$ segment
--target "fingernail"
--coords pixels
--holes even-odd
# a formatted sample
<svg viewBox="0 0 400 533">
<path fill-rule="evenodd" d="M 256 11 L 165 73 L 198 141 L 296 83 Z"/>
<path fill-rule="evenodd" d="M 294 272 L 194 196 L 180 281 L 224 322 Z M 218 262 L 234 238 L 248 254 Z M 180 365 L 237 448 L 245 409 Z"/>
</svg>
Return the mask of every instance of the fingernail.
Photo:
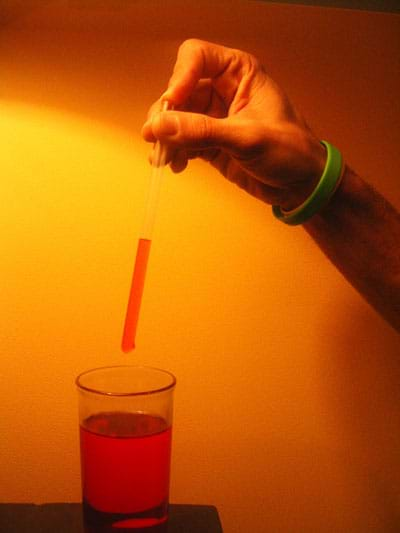
<svg viewBox="0 0 400 533">
<path fill-rule="evenodd" d="M 173 114 L 166 112 L 162 112 L 153 117 L 153 129 L 157 129 L 161 136 L 172 136 L 178 133 L 179 127 L 179 123 L 177 117 Z"/>
</svg>

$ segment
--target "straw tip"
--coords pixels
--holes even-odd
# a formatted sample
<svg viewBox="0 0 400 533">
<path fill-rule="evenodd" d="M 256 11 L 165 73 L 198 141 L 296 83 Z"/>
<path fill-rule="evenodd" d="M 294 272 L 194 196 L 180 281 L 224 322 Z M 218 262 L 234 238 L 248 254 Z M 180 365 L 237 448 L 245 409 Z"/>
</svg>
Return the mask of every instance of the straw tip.
<svg viewBox="0 0 400 533">
<path fill-rule="evenodd" d="M 121 348 L 122 351 L 127 354 L 135 349 L 135 343 L 131 344 L 128 344 L 122 343 Z"/>
</svg>

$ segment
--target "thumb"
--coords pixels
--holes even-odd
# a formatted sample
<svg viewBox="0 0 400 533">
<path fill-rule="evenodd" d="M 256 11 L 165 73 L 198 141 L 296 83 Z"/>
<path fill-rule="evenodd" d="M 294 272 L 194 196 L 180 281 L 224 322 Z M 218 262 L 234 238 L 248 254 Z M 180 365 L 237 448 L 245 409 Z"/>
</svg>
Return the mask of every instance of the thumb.
<svg viewBox="0 0 400 533">
<path fill-rule="evenodd" d="M 225 118 L 217 119 L 203 114 L 172 111 L 167 111 L 156 114 L 152 119 L 151 127 L 154 137 L 162 142 L 172 145 L 177 148 L 189 150 L 199 150 L 218 147 L 226 149 L 233 152 L 241 152 L 242 145 L 240 131 L 244 131 L 242 121 L 235 120 L 231 118 Z"/>
</svg>

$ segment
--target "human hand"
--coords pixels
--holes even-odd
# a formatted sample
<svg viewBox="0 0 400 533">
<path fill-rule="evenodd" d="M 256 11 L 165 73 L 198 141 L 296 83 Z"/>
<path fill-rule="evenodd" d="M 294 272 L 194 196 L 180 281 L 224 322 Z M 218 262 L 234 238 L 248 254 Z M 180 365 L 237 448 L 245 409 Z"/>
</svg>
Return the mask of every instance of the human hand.
<svg viewBox="0 0 400 533">
<path fill-rule="evenodd" d="M 176 63 L 167 90 L 151 108 L 142 132 L 144 139 L 150 143 L 159 140 L 168 147 L 168 160 L 173 171 L 179 172 L 185 169 L 189 160 L 198 157 L 208 161 L 227 178 L 254 196 L 270 204 L 279 205 L 285 209 L 291 209 L 301 204 L 313 190 L 323 171 L 326 158 L 325 150 L 284 93 L 268 75 L 257 59 L 248 53 L 203 41 L 189 39 L 180 46 Z M 161 102 L 166 100 L 173 105 L 174 111 L 159 112 Z"/>
</svg>

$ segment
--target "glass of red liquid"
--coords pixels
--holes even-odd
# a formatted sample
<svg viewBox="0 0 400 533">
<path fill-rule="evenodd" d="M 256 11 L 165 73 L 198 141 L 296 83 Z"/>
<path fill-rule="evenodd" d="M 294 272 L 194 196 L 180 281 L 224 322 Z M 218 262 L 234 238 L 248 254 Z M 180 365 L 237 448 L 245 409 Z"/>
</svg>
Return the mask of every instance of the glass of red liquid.
<svg viewBox="0 0 400 533">
<path fill-rule="evenodd" d="M 171 447 L 173 404 L 173 396 L 176 380 L 172 374 L 163 370 L 142 366 L 117 366 L 93 369 L 80 374 L 76 380 L 79 397 L 79 410 L 84 529 L 89 533 L 129 533 L 155 533 L 167 531 Z"/>
</svg>

